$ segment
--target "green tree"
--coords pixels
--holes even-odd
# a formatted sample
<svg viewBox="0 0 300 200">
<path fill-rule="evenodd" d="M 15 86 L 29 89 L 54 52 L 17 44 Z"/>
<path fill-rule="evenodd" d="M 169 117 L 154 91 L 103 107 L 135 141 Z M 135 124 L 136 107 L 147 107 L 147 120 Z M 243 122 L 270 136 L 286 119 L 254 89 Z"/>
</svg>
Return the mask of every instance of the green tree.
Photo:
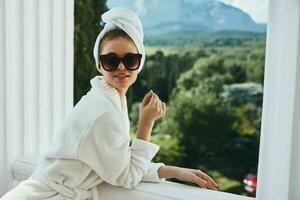
<svg viewBox="0 0 300 200">
<path fill-rule="evenodd" d="M 93 49 L 94 43 L 98 34 L 103 28 L 100 24 L 101 18 L 101 14 L 107 10 L 106 4 L 106 0 L 75 0 L 75 15 L 74 38 L 74 104 L 76 104 L 80 99 L 90 88 L 90 79 L 99 73 L 96 69 L 92 51 Z"/>
<path fill-rule="evenodd" d="M 131 108 L 134 103 L 142 100 L 143 96 L 151 89 L 156 92 L 162 101 L 168 102 L 173 88 L 175 88 L 177 79 L 179 78 L 182 73 L 190 69 L 193 65 L 196 60 L 202 57 L 207 57 L 208 55 L 205 50 L 200 49 L 200 50 L 193 52 L 186 52 L 185 54 L 181 55 L 174 54 L 165 56 L 162 51 L 158 51 L 154 54 L 146 57 L 146 61 L 144 65 L 143 69 L 139 74 L 137 79 L 133 86 L 129 88 L 127 94 L 129 111 L 132 112 Z"/>
<path fill-rule="evenodd" d="M 214 55 L 208 58 L 204 58 L 197 60 L 192 68 L 181 75 L 177 82 L 177 84 L 172 93 L 168 107 L 168 112 L 166 117 L 157 128 L 156 133 L 162 133 L 171 135 L 180 139 L 183 150 L 183 155 L 184 165 L 190 167 L 197 167 L 201 166 L 208 169 L 214 169 L 228 176 L 239 180 L 243 174 L 257 164 L 257 153 L 251 151 L 243 146 L 236 146 L 234 140 L 240 136 L 240 130 L 234 126 L 237 121 L 243 119 L 235 110 L 239 105 L 235 107 L 229 102 L 225 100 L 221 94 L 224 92 L 224 85 L 231 84 L 237 81 L 236 75 L 236 70 L 231 70 L 238 68 L 243 71 L 242 66 L 236 62 L 228 63 L 225 57 Z M 247 118 L 247 122 L 251 122 L 252 118 Z"/>
<path fill-rule="evenodd" d="M 262 85 L 257 83 L 245 82 L 247 83 L 240 83 L 236 84 L 224 85 L 224 91 L 221 95 L 226 101 L 230 103 L 233 109 L 236 116 L 236 120 L 234 123 L 234 128 L 240 135 L 254 137 L 259 139 L 260 133 L 261 116 L 263 95 Z"/>
</svg>

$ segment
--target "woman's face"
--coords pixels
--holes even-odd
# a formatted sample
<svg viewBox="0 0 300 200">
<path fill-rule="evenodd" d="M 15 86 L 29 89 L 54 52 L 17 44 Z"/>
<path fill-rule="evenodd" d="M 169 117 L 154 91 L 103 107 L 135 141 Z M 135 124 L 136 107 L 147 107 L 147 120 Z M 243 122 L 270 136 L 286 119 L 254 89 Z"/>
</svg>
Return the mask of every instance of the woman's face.
<svg viewBox="0 0 300 200">
<path fill-rule="evenodd" d="M 131 71 L 126 69 L 124 65 L 121 61 L 118 67 L 115 71 L 106 71 L 100 64 L 101 68 L 100 69 L 106 82 L 112 86 L 117 89 L 118 93 L 122 96 L 124 96 L 130 85 L 131 85 L 135 82 L 137 78 L 138 70 Z M 130 53 L 138 53 L 138 51 L 134 43 L 130 40 L 126 38 L 122 37 L 118 37 L 110 40 L 104 40 L 101 45 L 100 50 L 100 55 L 109 54 L 107 53 L 112 53 L 116 54 L 119 58 L 123 58 L 125 54 Z M 126 79 L 123 75 L 127 75 Z"/>
</svg>

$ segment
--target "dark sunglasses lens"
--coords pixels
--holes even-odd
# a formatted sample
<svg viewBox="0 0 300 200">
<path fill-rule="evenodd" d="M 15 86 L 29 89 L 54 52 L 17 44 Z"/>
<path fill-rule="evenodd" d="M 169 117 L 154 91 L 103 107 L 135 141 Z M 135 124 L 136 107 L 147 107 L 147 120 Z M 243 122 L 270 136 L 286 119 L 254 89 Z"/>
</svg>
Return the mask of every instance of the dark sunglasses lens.
<svg viewBox="0 0 300 200">
<path fill-rule="evenodd" d="M 130 70 L 134 70 L 138 68 L 140 64 L 141 56 L 140 54 L 128 54 L 124 57 L 123 62 L 126 68 Z"/>
<path fill-rule="evenodd" d="M 106 70 L 110 71 L 115 70 L 118 66 L 120 62 L 119 58 L 117 56 L 110 54 L 106 54 L 108 55 L 101 55 L 100 58 L 101 63 L 103 68 Z"/>
</svg>

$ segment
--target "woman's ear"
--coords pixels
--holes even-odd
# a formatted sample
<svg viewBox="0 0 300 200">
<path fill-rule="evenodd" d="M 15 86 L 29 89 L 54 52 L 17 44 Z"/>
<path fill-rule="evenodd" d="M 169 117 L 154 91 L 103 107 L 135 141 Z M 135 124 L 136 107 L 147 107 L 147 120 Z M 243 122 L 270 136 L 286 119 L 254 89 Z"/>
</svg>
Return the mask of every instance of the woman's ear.
<svg viewBox="0 0 300 200">
<path fill-rule="evenodd" d="M 101 64 L 99 62 L 98 69 L 100 72 L 101 74 L 102 72 Z"/>
</svg>

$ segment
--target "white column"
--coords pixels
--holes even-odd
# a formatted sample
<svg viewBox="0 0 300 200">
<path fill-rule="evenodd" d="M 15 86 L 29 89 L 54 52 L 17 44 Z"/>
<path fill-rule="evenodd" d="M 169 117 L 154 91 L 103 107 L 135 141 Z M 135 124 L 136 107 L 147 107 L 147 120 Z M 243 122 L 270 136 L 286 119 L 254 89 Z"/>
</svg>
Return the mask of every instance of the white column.
<svg viewBox="0 0 300 200">
<path fill-rule="evenodd" d="M 4 29 L 6 38 L 5 39 L 5 54 L 6 82 L 6 126 L 7 164 L 10 166 L 15 158 L 22 155 L 24 147 L 24 122 L 23 120 L 24 114 L 23 77 L 23 46 L 22 42 L 23 28 L 22 30 L 23 24 L 21 19 L 23 10 L 22 12 L 21 2 L 17 0 L 6 0 L 5 3 L 5 29 Z M 12 179 L 10 178 L 9 186 L 12 186 Z"/>
<path fill-rule="evenodd" d="M 38 124 L 39 120 L 38 109 L 38 87 L 39 89 L 38 73 L 39 69 L 38 64 L 38 25 L 38 5 L 37 0 L 28 0 L 24 3 L 23 28 L 23 34 L 24 54 L 24 132 L 25 154 L 29 154 L 34 152 L 38 152 L 39 150 L 38 140 L 39 136 Z"/>
<path fill-rule="evenodd" d="M 294 107 L 293 128 L 292 149 L 291 163 L 290 188 L 290 199 L 292 200 L 296 200 L 300 199 L 300 189 L 299 191 L 300 183 L 300 131 L 300 80 L 300 29 L 300 14 L 298 16 L 298 49 L 296 57 L 297 56 L 298 57 L 297 64 L 297 70 L 295 75 L 296 77 L 295 100 Z M 299 7 L 299 11 L 300 13 L 300 8 Z"/>
<path fill-rule="evenodd" d="M 6 150 L 7 146 L 6 142 L 7 138 L 6 133 L 6 75 L 5 60 L 6 56 L 5 51 L 5 2 L 2 0 L 0 0 L 0 159 L 1 157 L 0 166 L 0 194 L 7 190 L 8 188 L 7 181 L 8 183 L 8 171 L 6 167 L 7 165 L 7 159 Z"/>
<path fill-rule="evenodd" d="M 53 51 L 53 40 L 52 36 L 53 30 L 53 24 L 52 13 L 53 7 L 52 0 L 45 1 L 38 1 L 39 20 L 38 25 L 39 30 L 38 39 L 38 43 L 39 55 L 38 53 L 39 71 L 39 106 L 38 111 L 39 109 L 39 144 L 42 152 L 44 152 L 48 147 L 52 137 L 52 132 L 53 128 L 52 124 L 53 118 L 53 103 L 52 99 L 53 95 L 53 75 L 52 71 L 53 63 L 53 59 L 52 55 Z"/>
<path fill-rule="evenodd" d="M 65 36 L 64 31 L 65 25 L 65 21 L 61 20 L 65 14 L 65 1 L 57 0 L 52 0 L 53 5 L 52 14 L 53 26 L 52 30 L 53 38 L 52 42 L 53 46 L 52 53 L 53 67 L 52 65 L 53 83 L 53 94 L 52 98 L 53 104 L 53 119 L 52 126 L 56 132 L 57 131 L 61 123 L 64 118 L 64 111 L 65 113 L 64 107 L 65 101 L 64 97 L 65 91 L 65 81 L 64 83 L 65 75 L 65 64 L 64 60 L 65 56 L 65 50 L 64 46 Z M 53 137 L 53 135 L 50 136 Z"/>
<path fill-rule="evenodd" d="M 300 48 L 299 42 L 300 36 L 300 0 L 272 0 L 269 5 L 269 12 L 267 36 L 266 63 L 262 122 L 261 141 L 259 159 L 258 182 L 258 189 L 257 198 L 260 200 L 297 200 L 300 198 L 299 189 L 299 170 L 299 154 L 300 138 L 299 140 L 300 129 L 299 125 L 300 113 L 299 109 L 300 103 L 300 88 L 299 90 L 300 68 L 299 64 Z"/>
<path fill-rule="evenodd" d="M 64 65 L 65 75 L 65 95 L 64 93 L 65 100 L 64 104 L 65 104 L 64 108 L 65 108 L 64 114 L 66 116 L 73 106 L 74 87 L 73 83 L 74 77 L 74 72 L 73 68 L 67 66 L 74 66 L 73 59 L 74 48 L 73 44 L 74 22 L 74 0 L 65 0 L 65 19 L 64 23 L 65 23 L 64 27 L 65 49 L 65 61 Z"/>
<path fill-rule="evenodd" d="M 69 112 L 73 106 L 73 40 L 74 0 L 0 0 L 0 157 L 0 196 L 9 189 L 13 185 L 10 168 L 15 159 L 21 156 L 33 153 L 40 154 L 50 147 L 55 133 L 62 124 L 67 112 Z"/>
</svg>

